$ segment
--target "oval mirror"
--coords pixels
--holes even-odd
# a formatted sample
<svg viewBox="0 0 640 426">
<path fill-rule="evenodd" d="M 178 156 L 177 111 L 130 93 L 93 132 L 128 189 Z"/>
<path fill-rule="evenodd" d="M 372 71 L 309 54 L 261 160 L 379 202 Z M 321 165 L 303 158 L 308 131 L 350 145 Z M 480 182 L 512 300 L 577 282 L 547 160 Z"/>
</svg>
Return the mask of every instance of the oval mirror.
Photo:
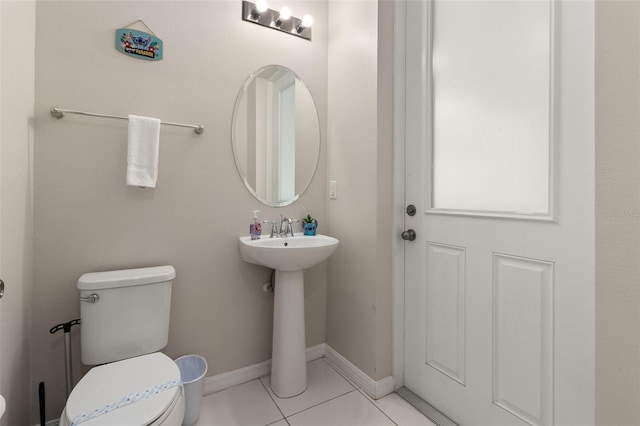
<svg viewBox="0 0 640 426">
<path fill-rule="evenodd" d="M 270 65 L 259 69 L 250 75 L 240 90 L 235 104 L 232 123 L 232 141 L 234 157 L 238 171 L 246 187 L 260 202 L 273 207 L 282 207 L 293 203 L 302 195 L 312 181 L 318 162 L 320 147 L 320 131 L 317 111 L 311 94 L 305 83 L 291 69 L 278 65 Z"/>
</svg>

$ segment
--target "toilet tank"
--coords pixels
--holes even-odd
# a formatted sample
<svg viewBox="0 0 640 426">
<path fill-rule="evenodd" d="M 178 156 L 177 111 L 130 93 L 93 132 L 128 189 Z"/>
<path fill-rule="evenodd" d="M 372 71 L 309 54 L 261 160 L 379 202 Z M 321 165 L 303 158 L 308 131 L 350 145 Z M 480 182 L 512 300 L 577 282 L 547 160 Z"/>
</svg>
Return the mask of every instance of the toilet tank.
<svg viewBox="0 0 640 426">
<path fill-rule="evenodd" d="M 96 365 L 120 360 L 158 351 L 167 345 L 168 338 L 172 281 L 175 277 L 175 269 L 171 266 L 154 267 L 91 273 L 83 274 L 78 281 L 77 286 L 80 292 L 81 338 L 81 355 L 82 363 L 88 365 Z"/>
</svg>

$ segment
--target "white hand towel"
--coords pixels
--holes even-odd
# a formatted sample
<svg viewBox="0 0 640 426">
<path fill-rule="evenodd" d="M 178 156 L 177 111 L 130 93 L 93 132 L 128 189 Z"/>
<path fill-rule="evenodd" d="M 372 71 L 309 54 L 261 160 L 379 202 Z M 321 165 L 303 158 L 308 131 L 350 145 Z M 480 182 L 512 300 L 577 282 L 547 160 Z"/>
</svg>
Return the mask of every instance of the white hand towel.
<svg viewBox="0 0 640 426">
<path fill-rule="evenodd" d="M 127 185 L 133 186 L 154 188 L 156 184 L 158 170 L 160 119 L 131 115 L 129 115 L 128 134 L 127 180 Z"/>
</svg>

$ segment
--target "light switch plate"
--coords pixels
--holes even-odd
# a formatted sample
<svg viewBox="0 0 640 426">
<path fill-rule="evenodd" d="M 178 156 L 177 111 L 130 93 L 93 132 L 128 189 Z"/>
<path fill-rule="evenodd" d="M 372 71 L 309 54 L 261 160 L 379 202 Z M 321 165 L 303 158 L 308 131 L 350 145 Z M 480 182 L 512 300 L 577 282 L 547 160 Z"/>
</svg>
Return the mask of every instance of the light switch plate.
<svg viewBox="0 0 640 426">
<path fill-rule="evenodd" d="M 337 199 L 337 183 L 335 180 L 331 180 L 333 181 L 330 181 L 329 190 L 329 198 L 334 200 Z"/>
</svg>

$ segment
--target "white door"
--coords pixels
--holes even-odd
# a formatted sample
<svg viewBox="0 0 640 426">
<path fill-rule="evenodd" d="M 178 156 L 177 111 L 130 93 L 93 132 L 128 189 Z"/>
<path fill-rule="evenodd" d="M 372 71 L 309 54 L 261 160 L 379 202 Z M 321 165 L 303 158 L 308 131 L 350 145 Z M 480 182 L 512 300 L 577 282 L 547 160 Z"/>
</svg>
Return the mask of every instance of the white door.
<svg viewBox="0 0 640 426">
<path fill-rule="evenodd" d="M 594 260 L 593 3 L 589 1 L 566 1 L 408 0 L 405 5 L 405 77 L 406 203 L 415 205 L 417 214 L 405 217 L 405 229 L 413 229 L 417 239 L 405 242 L 405 312 L 404 385 L 460 425 L 585 425 L 594 424 Z"/>
</svg>

